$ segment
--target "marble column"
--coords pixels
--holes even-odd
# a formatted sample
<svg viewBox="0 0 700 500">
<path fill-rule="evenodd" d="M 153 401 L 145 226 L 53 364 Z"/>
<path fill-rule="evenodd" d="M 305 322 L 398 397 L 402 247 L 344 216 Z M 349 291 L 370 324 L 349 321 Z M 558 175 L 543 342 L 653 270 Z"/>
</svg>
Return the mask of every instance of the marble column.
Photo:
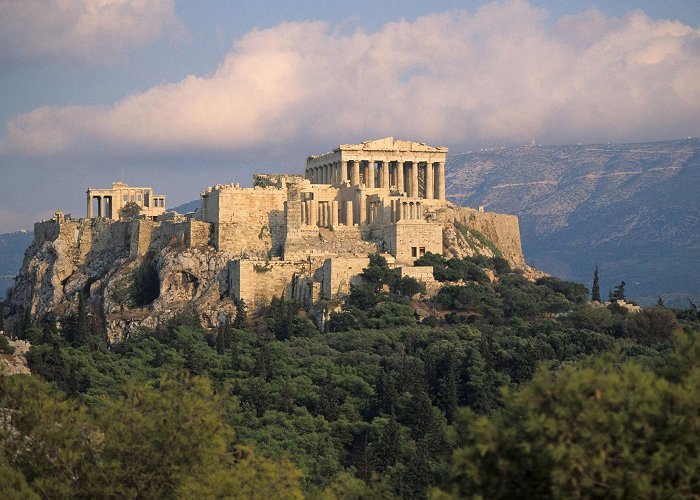
<svg viewBox="0 0 700 500">
<path fill-rule="evenodd" d="M 381 174 L 380 178 L 381 186 L 382 188 L 387 189 L 389 188 L 389 165 L 387 161 L 383 161 L 382 163 L 381 161 Z"/>
<path fill-rule="evenodd" d="M 346 226 L 353 226 L 354 221 L 353 216 L 353 203 L 351 200 L 347 200 L 346 202 L 345 200 L 345 222 Z"/>
<path fill-rule="evenodd" d="M 418 167 L 419 163 L 413 160 L 411 168 L 410 193 L 410 197 L 417 198 L 418 196 L 418 172 L 419 168 Z"/>
<path fill-rule="evenodd" d="M 434 175 L 433 166 L 432 162 L 427 162 L 426 165 L 425 190 L 425 194 L 424 198 L 429 199 L 434 199 Z"/>
<path fill-rule="evenodd" d="M 397 187 L 398 191 L 402 192 L 405 190 L 404 175 L 404 167 L 405 165 L 403 161 L 397 161 L 397 167 L 396 171 L 397 179 Z"/>
<path fill-rule="evenodd" d="M 351 180 L 351 185 L 355 186 L 359 185 L 360 181 L 360 164 L 359 160 L 354 160 L 352 165 Z"/>
<path fill-rule="evenodd" d="M 340 164 L 340 174 L 339 183 L 342 184 L 346 181 L 348 177 L 347 172 L 348 166 L 348 162 L 346 161 L 341 161 Z"/>
<path fill-rule="evenodd" d="M 366 200 L 365 189 L 360 189 L 358 192 L 359 212 L 358 225 L 362 226 L 366 224 L 367 211 Z"/>
<path fill-rule="evenodd" d="M 438 163 L 438 199 L 442 200 L 446 200 L 445 176 L 445 163 L 440 162 L 442 163 Z"/>
<path fill-rule="evenodd" d="M 331 228 L 335 229 L 338 225 L 338 215 L 339 217 L 338 208 L 338 201 L 332 201 L 331 204 Z"/>
<path fill-rule="evenodd" d="M 373 160 L 369 160 L 367 166 L 365 177 L 366 177 L 365 182 L 366 187 L 371 189 L 375 187 L 375 164 Z"/>
<path fill-rule="evenodd" d="M 91 195 L 88 194 L 87 197 L 87 217 L 88 219 L 92 218 L 92 199 Z"/>
<path fill-rule="evenodd" d="M 317 206 L 315 200 L 309 200 L 309 225 L 313 227 L 317 227 Z"/>
</svg>

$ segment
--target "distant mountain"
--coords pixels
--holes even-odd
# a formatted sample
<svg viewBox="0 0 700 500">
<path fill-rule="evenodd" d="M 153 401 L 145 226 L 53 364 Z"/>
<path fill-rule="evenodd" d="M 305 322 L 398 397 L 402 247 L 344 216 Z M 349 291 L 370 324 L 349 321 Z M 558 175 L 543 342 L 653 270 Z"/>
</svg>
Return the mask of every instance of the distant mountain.
<svg viewBox="0 0 700 500">
<path fill-rule="evenodd" d="M 188 213 L 194 212 L 201 207 L 201 200 L 197 199 L 183 204 L 175 207 L 171 209 L 168 209 L 178 213 L 184 215 Z"/>
<path fill-rule="evenodd" d="M 17 274 L 21 266 L 25 250 L 31 244 L 33 237 L 33 233 L 25 231 L 0 234 L 0 298 L 4 298 L 7 290 L 14 282 L 14 278 Z"/>
<path fill-rule="evenodd" d="M 594 266 L 599 265 L 603 294 L 625 279 L 628 296 L 649 304 L 662 295 L 666 302 L 687 306 L 688 296 L 697 302 L 700 294 L 700 140 L 684 140 L 618 145 L 539 146 L 533 147 L 500 147 L 454 155 L 448 160 L 446 177 L 448 197 L 456 203 L 471 206 L 484 206 L 486 210 L 517 214 L 520 218 L 524 253 L 529 262 L 538 268 L 558 276 L 590 284 Z"/>
</svg>

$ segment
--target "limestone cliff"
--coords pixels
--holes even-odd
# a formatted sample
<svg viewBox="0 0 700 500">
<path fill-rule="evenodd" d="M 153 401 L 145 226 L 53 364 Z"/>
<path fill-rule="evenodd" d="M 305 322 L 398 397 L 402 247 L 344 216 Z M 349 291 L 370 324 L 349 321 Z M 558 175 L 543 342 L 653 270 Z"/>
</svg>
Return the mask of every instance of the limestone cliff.
<svg viewBox="0 0 700 500">
<path fill-rule="evenodd" d="M 325 228 L 288 237 L 285 260 L 269 252 L 267 257 L 242 257 L 241 253 L 214 249 L 216 231 L 212 224 L 173 215 L 159 220 L 114 221 L 102 219 L 69 219 L 59 213 L 51 220 L 35 224 L 34 240 L 26 252 L 24 262 L 10 299 L 10 306 L 17 313 L 28 309 L 37 320 L 51 313 L 62 315 L 74 310 L 80 293 L 94 311 L 103 309 L 110 340 L 119 340 L 143 327 L 153 327 L 177 314 L 194 314 L 208 327 L 216 327 L 226 318 L 235 317 L 235 296 L 249 293 L 251 304 L 257 307 L 282 294 L 305 301 L 311 306 L 323 301 L 333 288 L 331 281 L 340 268 L 349 268 L 348 262 L 363 258 L 370 252 L 386 252 L 381 236 L 355 226 L 333 230 Z M 432 227 L 442 228 L 443 254 L 459 257 L 481 254 L 488 257 L 502 256 L 515 268 L 527 269 L 521 250 L 517 217 L 479 211 L 448 204 L 425 211 L 425 220 L 434 224 L 418 223 L 401 227 L 410 232 Z M 147 297 L 139 296 L 145 286 L 153 286 Z"/>
</svg>

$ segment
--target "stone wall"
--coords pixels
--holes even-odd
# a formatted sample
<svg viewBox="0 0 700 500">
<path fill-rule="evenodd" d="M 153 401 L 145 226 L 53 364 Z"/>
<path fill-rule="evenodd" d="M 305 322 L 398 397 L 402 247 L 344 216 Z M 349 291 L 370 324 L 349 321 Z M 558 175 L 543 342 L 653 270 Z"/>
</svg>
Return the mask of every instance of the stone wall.
<svg viewBox="0 0 700 500">
<path fill-rule="evenodd" d="M 218 250 L 262 258 L 272 255 L 280 255 L 285 232 L 284 215 L 287 190 L 269 187 L 241 188 L 235 185 L 210 187 L 202 196 L 201 221 L 214 223 L 212 238 L 213 245 Z"/>
<path fill-rule="evenodd" d="M 253 310 L 268 305 L 272 297 L 284 297 L 290 299 L 293 295 L 293 283 L 295 275 L 310 274 L 309 262 L 289 261 L 249 260 L 236 259 L 229 262 L 228 268 L 229 278 L 229 291 L 234 298 L 244 300 L 249 310 Z"/>
<path fill-rule="evenodd" d="M 322 291 L 322 297 L 327 300 L 330 300 L 349 293 L 351 284 L 357 284 L 361 282 L 359 275 L 369 264 L 369 257 L 357 257 L 353 258 L 343 257 L 325 259 L 323 266 Z"/>
<path fill-rule="evenodd" d="M 433 266 L 403 266 L 399 268 L 401 277 L 411 277 L 417 280 L 422 282 L 427 283 L 435 281 L 433 273 Z"/>
<path fill-rule="evenodd" d="M 411 264 L 419 257 L 427 252 L 442 254 L 443 249 L 442 230 L 442 226 L 435 224 L 430 224 L 423 222 L 410 222 L 406 221 L 388 226 L 384 229 L 385 252 L 395 255 L 397 262 Z"/>
</svg>

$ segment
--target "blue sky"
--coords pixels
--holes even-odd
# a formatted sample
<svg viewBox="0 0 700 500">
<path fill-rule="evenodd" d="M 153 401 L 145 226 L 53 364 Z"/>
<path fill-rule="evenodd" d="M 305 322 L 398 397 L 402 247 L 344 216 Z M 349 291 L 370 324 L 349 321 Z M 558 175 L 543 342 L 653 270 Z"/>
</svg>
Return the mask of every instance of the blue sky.
<svg viewBox="0 0 700 500">
<path fill-rule="evenodd" d="M 84 191 L 89 186 L 105 186 L 119 177 L 134 185 L 149 185 L 168 196 L 170 206 L 196 198 L 207 185 L 234 181 L 246 184 L 254 171 L 301 171 L 306 154 L 325 152 L 339 144 L 391 135 L 450 147 L 455 152 L 485 144 L 560 143 L 645 141 L 697 136 L 700 128 L 700 5 L 697 0 L 595 2 L 591 1 L 314 1 L 282 2 L 131 0 L 0 0 L 0 233 L 27 227 L 58 209 L 84 216 Z"/>
</svg>

